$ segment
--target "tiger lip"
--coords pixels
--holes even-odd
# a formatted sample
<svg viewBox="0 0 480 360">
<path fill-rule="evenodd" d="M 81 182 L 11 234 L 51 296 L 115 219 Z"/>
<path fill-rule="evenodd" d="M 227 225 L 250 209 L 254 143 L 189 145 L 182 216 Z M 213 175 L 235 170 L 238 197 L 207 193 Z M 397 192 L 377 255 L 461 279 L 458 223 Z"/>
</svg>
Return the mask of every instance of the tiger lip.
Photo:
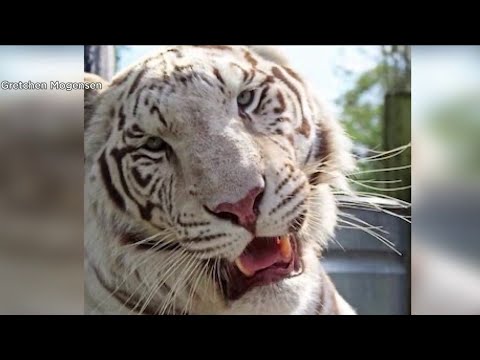
<svg viewBox="0 0 480 360">
<path fill-rule="evenodd" d="M 254 238 L 244 251 L 234 262 L 231 267 L 229 280 L 226 285 L 227 297 L 231 300 L 236 300 L 253 287 L 272 284 L 280 281 L 292 276 L 293 272 L 298 271 L 300 267 L 298 243 L 296 237 L 292 234 L 274 237 Z"/>
</svg>

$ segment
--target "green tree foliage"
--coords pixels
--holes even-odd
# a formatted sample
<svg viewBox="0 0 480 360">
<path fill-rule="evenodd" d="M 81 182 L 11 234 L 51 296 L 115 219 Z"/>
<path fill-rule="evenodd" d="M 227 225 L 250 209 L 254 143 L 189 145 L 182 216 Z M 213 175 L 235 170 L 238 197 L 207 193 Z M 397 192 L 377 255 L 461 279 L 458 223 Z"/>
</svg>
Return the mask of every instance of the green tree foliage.
<svg viewBox="0 0 480 360">
<path fill-rule="evenodd" d="M 353 86 L 340 96 L 336 102 L 342 109 L 341 119 L 348 133 L 353 139 L 358 147 L 370 149 L 382 149 L 383 140 L 382 135 L 382 118 L 384 111 L 384 98 L 387 93 L 402 91 L 410 91 L 410 48 L 406 46 L 382 46 L 381 56 L 374 67 L 358 75 L 354 81 Z M 340 68 L 345 76 L 352 76 L 348 70 Z"/>
<path fill-rule="evenodd" d="M 381 118 L 383 111 L 383 102 L 378 98 L 384 96 L 375 94 L 379 92 L 384 93 L 382 86 L 382 79 L 384 72 L 384 64 L 378 64 L 377 66 L 361 74 L 356 80 L 353 87 L 347 91 L 337 100 L 337 104 L 342 107 L 341 119 L 347 132 L 358 145 L 372 149 L 377 148 L 381 141 Z"/>
<path fill-rule="evenodd" d="M 346 80 L 353 80 L 353 85 L 338 98 L 336 102 L 342 109 L 340 119 L 355 145 L 354 151 L 358 158 L 371 156 L 377 154 L 371 150 L 378 151 L 388 150 L 386 143 L 384 124 L 385 104 L 385 95 L 390 94 L 410 92 L 410 48 L 406 46 L 382 46 L 381 55 L 374 66 L 361 74 L 353 75 L 346 69 L 340 69 L 347 78 Z M 385 167 L 385 163 L 381 161 L 360 162 L 358 163 L 359 171 L 379 169 Z M 359 181 L 386 180 L 387 178 L 378 173 L 368 173 L 354 177 Z M 357 185 L 357 189 L 366 190 Z M 381 188 L 383 185 L 374 185 Z"/>
</svg>

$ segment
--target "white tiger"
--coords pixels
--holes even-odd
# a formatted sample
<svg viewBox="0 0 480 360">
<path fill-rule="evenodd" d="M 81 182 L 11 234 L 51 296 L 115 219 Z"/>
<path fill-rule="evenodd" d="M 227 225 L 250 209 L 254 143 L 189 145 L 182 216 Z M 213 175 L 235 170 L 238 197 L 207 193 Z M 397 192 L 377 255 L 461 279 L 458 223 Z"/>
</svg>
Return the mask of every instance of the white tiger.
<svg viewBox="0 0 480 360">
<path fill-rule="evenodd" d="M 322 250 L 333 233 L 336 221 L 336 206 L 331 187 L 345 186 L 345 173 L 353 168 L 349 142 L 339 125 L 316 99 L 304 81 L 288 65 L 282 54 L 261 47 L 221 46 L 174 46 L 164 48 L 120 73 L 100 92 L 85 92 L 85 305 L 87 314 L 355 314 L 354 310 L 338 293 L 321 266 L 319 259 Z"/>
</svg>

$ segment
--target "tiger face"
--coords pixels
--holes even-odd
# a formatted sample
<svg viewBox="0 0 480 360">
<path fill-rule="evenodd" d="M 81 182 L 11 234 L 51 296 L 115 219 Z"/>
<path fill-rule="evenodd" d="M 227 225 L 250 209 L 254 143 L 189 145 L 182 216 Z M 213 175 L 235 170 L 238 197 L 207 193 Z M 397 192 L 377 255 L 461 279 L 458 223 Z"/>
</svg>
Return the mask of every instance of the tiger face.
<svg viewBox="0 0 480 360">
<path fill-rule="evenodd" d="M 307 311 L 319 291 L 319 252 L 333 232 L 336 215 L 332 186 L 340 186 L 345 172 L 351 167 L 349 144 L 337 123 L 328 115 L 298 74 L 283 62 L 245 47 L 227 46 L 181 46 L 166 48 L 134 65 L 115 77 L 107 89 L 85 100 L 92 114 L 86 129 L 86 255 L 113 296 L 124 294 L 122 303 L 141 313 L 301 313 Z"/>
</svg>

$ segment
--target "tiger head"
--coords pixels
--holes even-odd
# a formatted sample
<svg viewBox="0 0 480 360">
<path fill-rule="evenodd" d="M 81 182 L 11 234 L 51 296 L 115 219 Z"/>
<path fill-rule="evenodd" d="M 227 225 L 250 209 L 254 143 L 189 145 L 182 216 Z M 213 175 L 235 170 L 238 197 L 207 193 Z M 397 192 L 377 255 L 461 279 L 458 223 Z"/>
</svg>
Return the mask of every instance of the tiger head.
<svg viewBox="0 0 480 360">
<path fill-rule="evenodd" d="M 344 186 L 346 172 L 351 169 L 350 144 L 338 123 L 332 119 L 305 82 L 287 63 L 282 55 L 264 48 L 233 46 L 178 46 L 166 47 L 121 72 L 100 92 L 85 92 L 86 120 L 85 139 L 86 255 L 114 296 L 123 295 L 122 302 L 140 313 L 221 313 L 225 314 L 258 313 L 301 313 L 307 311 L 318 291 L 319 252 L 333 233 L 336 220 L 336 208 L 332 188 Z"/>
</svg>

